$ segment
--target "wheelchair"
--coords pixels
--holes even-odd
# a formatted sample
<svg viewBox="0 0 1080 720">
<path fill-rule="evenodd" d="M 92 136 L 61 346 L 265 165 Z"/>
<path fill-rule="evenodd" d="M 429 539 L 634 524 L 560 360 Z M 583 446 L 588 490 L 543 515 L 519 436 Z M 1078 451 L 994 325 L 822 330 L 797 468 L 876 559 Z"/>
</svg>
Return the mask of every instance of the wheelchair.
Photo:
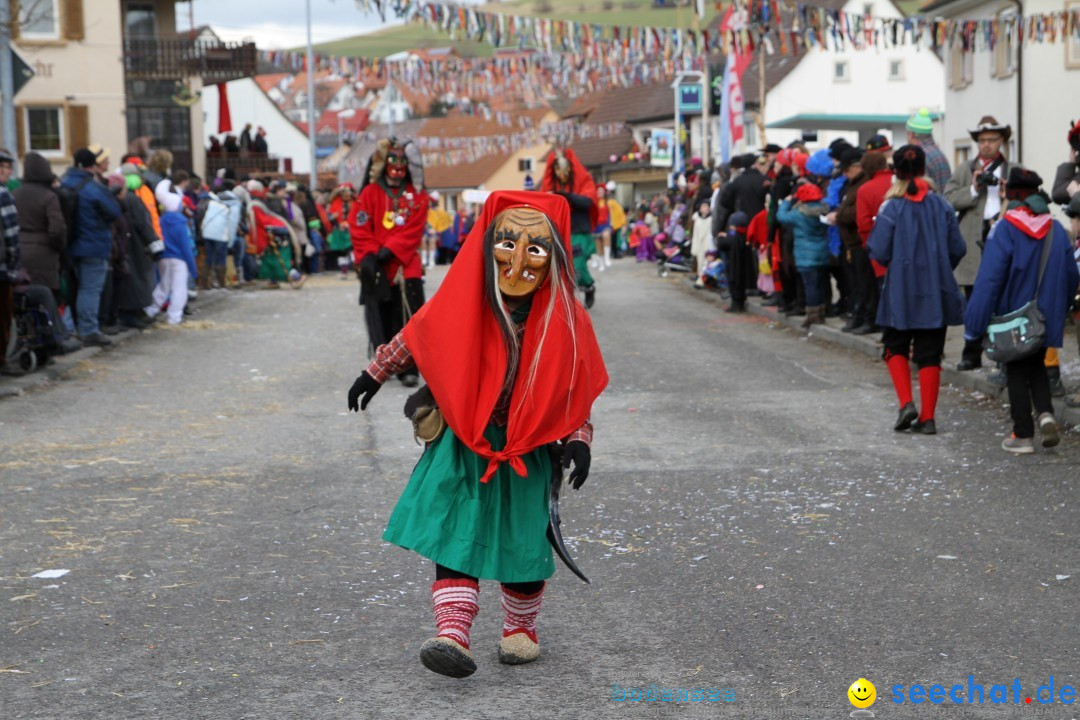
<svg viewBox="0 0 1080 720">
<path fill-rule="evenodd" d="M 57 349 L 51 318 L 45 308 L 31 302 L 27 296 L 16 288 L 14 295 L 14 316 L 12 320 L 12 331 L 5 353 L 5 371 L 12 374 L 21 375 L 28 374 L 45 365 L 50 357 Z"/>
</svg>

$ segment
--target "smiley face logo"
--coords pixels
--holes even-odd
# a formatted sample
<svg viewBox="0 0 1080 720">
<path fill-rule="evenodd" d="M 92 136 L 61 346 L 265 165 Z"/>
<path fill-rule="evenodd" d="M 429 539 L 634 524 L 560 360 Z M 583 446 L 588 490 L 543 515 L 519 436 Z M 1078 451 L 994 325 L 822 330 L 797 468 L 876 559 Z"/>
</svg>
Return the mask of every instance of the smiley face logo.
<svg viewBox="0 0 1080 720">
<path fill-rule="evenodd" d="M 853 706 L 860 709 L 864 709 L 869 707 L 876 701 L 876 689 L 874 685 L 864 678 L 860 678 L 848 688 L 848 696 L 849 700 Z"/>
</svg>

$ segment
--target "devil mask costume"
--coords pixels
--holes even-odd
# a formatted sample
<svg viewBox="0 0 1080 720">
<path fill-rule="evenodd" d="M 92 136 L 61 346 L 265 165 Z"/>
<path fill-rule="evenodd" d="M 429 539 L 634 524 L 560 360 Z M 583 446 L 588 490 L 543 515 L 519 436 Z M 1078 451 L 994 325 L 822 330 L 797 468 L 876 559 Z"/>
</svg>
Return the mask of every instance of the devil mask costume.
<svg viewBox="0 0 1080 720">
<path fill-rule="evenodd" d="M 355 265 L 361 284 L 360 303 L 364 308 L 369 340 L 369 351 L 390 341 L 424 302 L 421 259 L 419 253 L 427 219 L 429 199 L 424 191 L 419 152 L 414 144 L 392 138 L 379 141 L 369 162 L 363 189 L 349 211 L 349 225 Z M 418 384 L 415 370 L 400 374 L 401 381 L 409 387 Z"/>
<path fill-rule="evenodd" d="M 530 662 L 540 656 L 535 624 L 546 579 L 555 572 L 549 532 L 549 497 L 561 478 L 560 468 L 574 467 L 569 480 L 576 489 L 585 481 L 591 460 L 591 406 L 607 383 L 607 374 L 588 314 L 575 298 L 569 246 L 570 208 L 562 197 L 529 192 L 494 192 L 437 293 L 377 355 L 349 392 L 349 409 L 362 409 L 391 375 L 416 367 L 428 385 L 405 406 L 408 416 L 428 418 L 434 404 L 440 417 L 421 433 L 429 441 L 390 519 L 383 539 L 426 556 L 436 564 L 433 598 L 438 635 L 420 647 L 423 665 L 449 677 L 465 677 L 475 671 L 468 634 L 478 609 L 478 579 L 500 580 L 505 617 L 499 660 L 512 664 Z"/>
</svg>

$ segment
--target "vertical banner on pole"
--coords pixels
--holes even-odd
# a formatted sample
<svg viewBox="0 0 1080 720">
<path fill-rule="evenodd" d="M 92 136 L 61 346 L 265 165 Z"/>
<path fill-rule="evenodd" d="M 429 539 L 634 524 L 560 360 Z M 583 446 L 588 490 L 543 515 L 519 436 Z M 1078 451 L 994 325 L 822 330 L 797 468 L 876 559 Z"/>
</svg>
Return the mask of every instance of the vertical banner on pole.
<svg viewBox="0 0 1080 720">
<path fill-rule="evenodd" d="M 741 76 L 752 60 L 751 52 L 736 53 L 734 43 L 727 55 L 723 73 L 721 106 L 720 111 L 721 126 L 720 135 L 720 153 L 722 162 L 729 162 L 735 146 L 745 135 L 743 119 L 745 107 L 741 86 Z M 744 19 L 734 14 L 733 7 L 729 7 L 721 25 L 721 32 L 725 33 L 731 30 L 738 30 L 744 23 Z"/>
</svg>

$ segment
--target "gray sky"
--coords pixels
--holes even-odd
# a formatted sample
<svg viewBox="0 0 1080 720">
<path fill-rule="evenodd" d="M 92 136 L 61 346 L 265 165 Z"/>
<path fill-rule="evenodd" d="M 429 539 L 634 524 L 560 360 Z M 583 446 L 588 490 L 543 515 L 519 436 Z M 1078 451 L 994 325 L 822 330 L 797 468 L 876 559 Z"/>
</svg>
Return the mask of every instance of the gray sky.
<svg viewBox="0 0 1080 720">
<path fill-rule="evenodd" d="M 254 39 L 261 50 L 301 46 L 306 42 L 306 17 L 304 0 L 194 0 L 192 7 L 196 26 L 210 24 L 224 40 Z M 317 43 L 372 31 L 385 26 L 377 14 L 365 15 L 357 6 L 355 0 L 311 0 L 312 12 L 312 39 Z M 189 28 L 188 4 L 178 2 L 176 6 L 178 30 Z"/>
<path fill-rule="evenodd" d="M 191 3 L 195 26 L 210 24 L 223 40 L 254 39 L 260 49 L 277 49 L 303 46 L 306 42 L 306 23 L 305 0 L 195 0 Z M 312 37 L 315 44 L 376 30 L 399 22 L 388 17 L 388 22 L 384 23 L 377 13 L 365 14 L 358 7 L 355 0 L 311 0 L 312 14 Z M 179 2 L 176 6 L 178 30 L 189 28 L 189 4 Z M 457 0 L 463 4 L 478 4 L 483 0 Z"/>
</svg>

